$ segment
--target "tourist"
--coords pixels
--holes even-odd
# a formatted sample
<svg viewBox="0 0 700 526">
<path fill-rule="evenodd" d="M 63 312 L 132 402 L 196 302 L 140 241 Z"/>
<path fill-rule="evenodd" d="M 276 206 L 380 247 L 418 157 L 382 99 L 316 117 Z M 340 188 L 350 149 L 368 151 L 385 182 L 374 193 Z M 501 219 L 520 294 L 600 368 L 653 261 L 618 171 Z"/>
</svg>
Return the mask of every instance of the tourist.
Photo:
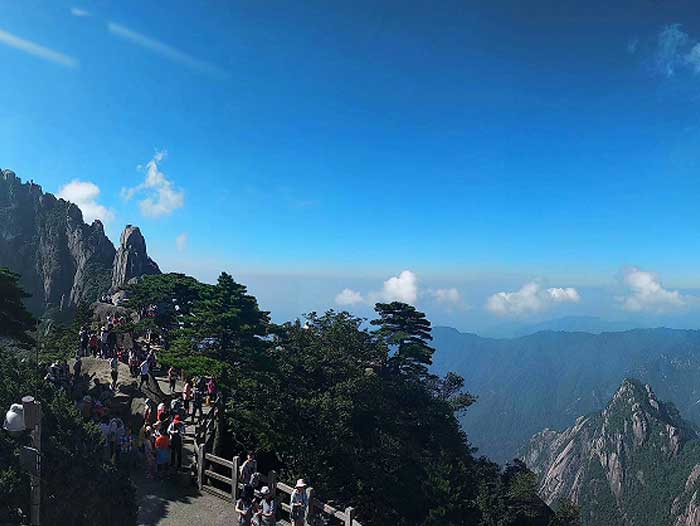
<svg viewBox="0 0 700 526">
<path fill-rule="evenodd" d="M 94 331 L 90 333 L 89 342 L 89 348 L 91 353 L 93 357 L 97 357 L 98 351 L 98 340 L 97 335 Z"/>
<path fill-rule="evenodd" d="M 243 489 L 241 496 L 236 503 L 236 511 L 239 515 L 239 526 L 251 526 L 253 517 L 255 510 L 255 506 L 253 501 L 254 493 L 253 488 L 247 485 Z"/>
<path fill-rule="evenodd" d="M 182 397 L 185 414 L 189 416 L 190 406 L 190 402 L 192 398 L 192 384 L 190 379 L 186 379 L 183 388 Z"/>
<path fill-rule="evenodd" d="M 87 329 L 83 325 L 79 332 L 79 338 L 80 356 L 87 356 L 89 340 L 89 335 Z"/>
<path fill-rule="evenodd" d="M 113 329 L 113 327 L 110 323 L 108 326 L 107 339 L 107 344 L 109 355 L 110 357 L 114 355 L 116 350 L 117 341 L 117 337 L 116 333 Z"/>
<path fill-rule="evenodd" d="M 118 373 L 119 361 L 116 355 L 111 358 L 110 362 L 110 366 L 111 370 L 110 373 L 112 381 L 112 388 L 115 392 L 116 390 L 118 377 Z"/>
<path fill-rule="evenodd" d="M 167 375 L 169 383 L 170 392 L 171 394 L 175 392 L 177 376 L 177 372 L 175 368 L 172 366 L 168 369 Z"/>
<path fill-rule="evenodd" d="M 196 386 L 193 391 L 192 400 L 192 405 L 193 407 L 192 414 L 193 422 L 195 419 L 198 412 L 199 414 L 199 418 L 203 417 L 203 392 Z"/>
<path fill-rule="evenodd" d="M 78 355 L 74 364 L 73 383 L 75 384 L 80 378 L 81 373 L 82 369 L 82 360 L 80 355 Z"/>
<path fill-rule="evenodd" d="M 148 479 L 153 479 L 156 475 L 156 462 L 154 445 L 153 443 L 152 430 L 150 426 L 145 426 L 144 441 L 144 450 L 146 469 L 146 475 Z"/>
<path fill-rule="evenodd" d="M 304 526 L 307 506 L 308 506 L 308 498 L 306 492 L 306 484 L 304 479 L 298 479 L 294 489 L 290 497 L 290 516 L 293 526 Z"/>
<path fill-rule="evenodd" d="M 102 359 L 106 359 L 108 356 L 109 347 L 108 346 L 109 334 L 106 327 L 102 327 L 100 333 L 101 355 Z"/>
<path fill-rule="evenodd" d="M 263 486 L 260 491 L 260 494 L 262 498 L 257 513 L 259 524 L 259 526 L 275 526 L 276 522 L 276 515 L 277 507 L 275 499 L 273 497 L 272 492 L 268 486 Z"/>
<path fill-rule="evenodd" d="M 150 369 L 150 364 L 148 358 L 140 364 L 140 379 L 139 388 L 140 390 L 145 382 L 148 386 L 148 380 Z"/>
<path fill-rule="evenodd" d="M 164 402 L 162 402 L 158 404 L 157 408 L 156 419 L 161 422 L 164 418 L 164 416 L 167 412 L 167 408 Z"/>
<path fill-rule="evenodd" d="M 135 349 L 132 348 L 129 352 L 128 363 L 130 370 L 130 374 L 133 379 L 138 375 L 139 371 L 139 360 L 137 355 Z"/>
<path fill-rule="evenodd" d="M 151 370 L 154 370 L 157 366 L 157 358 L 154 350 L 152 349 L 148 351 L 147 360 L 149 362 L 149 366 Z"/>
<path fill-rule="evenodd" d="M 180 470 L 182 466 L 182 453 L 183 443 L 186 431 L 185 425 L 181 420 L 180 414 L 176 414 L 173 419 L 173 421 L 168 428 L 168 434 L 170 437 L 172 454 L 171 465 L 175 467 L 176 470 Z"/>
<path fill-rule="evenodd" d="M 240 472 L 241 480 L 243 484 L 252 485 L 251 482 L 254 473 L 257 472 L 257 463 L 255 459 L 255 455 L 253 451 L 249 451 L 247 454 L 247 459 L 240 468 Z"/>
<path fill-rule="evenodd" d="M 170 457 L 171 453 L 170 448 L 170 440 L 168 434 L 160 432 L 155 440 L 156 462 L 157 473 L 161 476 L 166 473 L 170 464 Z"/>
<path fill-rule="evenodd" d="M 216 401 L 216 397 L 217 391 L 216 384 L 212 376 L 207 383 L 207 391 L 208 397 L 207 404 L 210 405 Z"/>
<path fill-rule="evenodd" d="M 124 424 L 120 418 L 114 416 L 109 423 L 109 433 L 108 433 L 110 445 L 110 454 L 111 462 L 115 465 L 119 462 L 120 446 L 125 430 Z"/>
</svg>

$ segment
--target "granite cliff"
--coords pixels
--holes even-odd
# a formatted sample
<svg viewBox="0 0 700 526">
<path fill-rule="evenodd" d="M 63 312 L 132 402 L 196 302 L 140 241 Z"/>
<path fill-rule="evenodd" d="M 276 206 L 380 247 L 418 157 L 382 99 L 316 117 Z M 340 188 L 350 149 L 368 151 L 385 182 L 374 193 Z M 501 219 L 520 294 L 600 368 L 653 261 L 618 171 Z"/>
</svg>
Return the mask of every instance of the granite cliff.
<svg viewBox="0 0 700 526">
<path fill-rule="evenodd" d="M 598 413 L 578 418 L 573 426 L 560 432 L 547 429 L 532 437 L 522 459 L 538 477 L 540 497 L 550 505 L 567 498 L 582 507 L 582 524 L 600 526 L 696 526 L 700 524 L 700 440 L 691 425 L 683 420 L 673 405 L 659 401 L 650 386 L 630 379 L 624 381 L 605 409 Z"/>
<path fill-rule="evenodd" d="M 32 296 L 26 301 L 28 306 L 35 315 L 57 315 L 70 313 L 77 305 L 94 301 L 114 287 L 119 287 L 132 278 L 145 274 L 160 273 L 158 267 L 147 255 L 145 241 L 138 228 L 128 225 L 121 237 L 121 245 L 117 251 L 105 233 L 103 224 L 97 219 L 90 226 L 84 222 L 81 210 L 74 204 L 42 191 L 41 187 L 33 182 L 23 182 L 10 170 L 0 170 L 0 265 L 20 274 L 22 287 Z"/>
</svg>

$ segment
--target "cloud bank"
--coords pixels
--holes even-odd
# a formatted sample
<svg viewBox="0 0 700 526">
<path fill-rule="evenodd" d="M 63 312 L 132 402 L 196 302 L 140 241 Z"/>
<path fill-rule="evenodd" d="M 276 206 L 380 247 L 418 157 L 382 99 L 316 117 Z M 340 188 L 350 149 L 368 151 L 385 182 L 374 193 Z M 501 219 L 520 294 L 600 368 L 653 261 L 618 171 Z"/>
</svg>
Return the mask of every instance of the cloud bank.
<svg viewBox="0 0 700 526">
<path fill-rule="evenodd" d="M 101 191 L 97 185 L 91 182 L 75 179 L 62 187 L 57 194 L 58 197 L 71 202 L 78 206 L 82 212 L 84 221 L 90 223 L 97 219 L 101 220 L 104 224 L 108 224 L 115 219 L 114 211 L 97 202 Z"/>
<path fill-rule="evenodd" d="M 183 190 L 176 188 L 160 169 L 159 165 L 168 154 L 164 151 L 158 151 L 146 165 L 146 176 L 144 182 L 132 188 L 122 188 L 121 194 L 124 199 L 128 201 L 138 194 L 145 192 L 148 196 L 138 203 L 142 214 L 147 217 L 156 218 L 172 214 L 175 210 L 184 206 L 185 195 Z"/>
<path fill-rule="evenodd" d="M 577 303 L 581 300 L 578 291 L 574 288 L 552 288 L 542 289 L 540 284 L 536 282 L 526 283 L 519 291 L 505 292 L 499 292 L 489 297 L 486 303 L 486 309 L 499 316 L 514 315 L 525 315 L 543 311 L 558 303 Z"/>
<path fill-rule="evenodd" d="M 422 298 L 430 298 L 444 305 L 454 306 L 461 302 L 461 296 L 456 288 L 421 289 L 417 275 L 412 270 L 404 270 L 396 276 L 391 277 L 384 281 L 381 289 L 372 291 L 365 294 L 349 288 L 345 288 L 335 296 L 335 303 L 340 306 L 352 306 L 362 304 L 367 304 L 371 306 L 379 302 L 391 302 L 396 301 L 414 305 Z"/>
</svg>

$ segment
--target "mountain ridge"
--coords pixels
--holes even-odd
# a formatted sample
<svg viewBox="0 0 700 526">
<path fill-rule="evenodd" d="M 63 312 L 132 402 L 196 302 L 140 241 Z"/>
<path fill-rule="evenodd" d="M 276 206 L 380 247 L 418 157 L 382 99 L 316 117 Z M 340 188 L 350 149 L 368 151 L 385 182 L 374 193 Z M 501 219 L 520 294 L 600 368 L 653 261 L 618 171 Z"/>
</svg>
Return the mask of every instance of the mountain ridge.
<svg viewBox="0 0 700 526">
<path fill-rule="evenodd" d="M 538 477 L 540 497 L 549 505 L 566 498 L 581 505 L 583 525 L 597 526 L 658 525 L 695 526 L 700 513 L 698 494 L 700 490 L 700 440 L 693 426 L 683 419 L 673 403 L 659 401 L 650 385 L 628 377 L 622 384 L 602 411 L 577 418 L 574 425 L 560 432 L 548 428 L 532 436 L 522 459 Z"/>
<path fill-rule="evenodd" d="M 542 332 L 513 339 L 497 339 L 436 327 L 433 331 L 433 345 L 439 350 L 434 354 L 432 370 L 438 374 L 454 371 L 464 377 L 466 389 L 478 396 L 478 400 L 460 419 L 472 443 L 488 456 L 504 464 L 516 455 L 531 436 L 545 428 L 561 429 L 573 425 L 577 417 L 601 410 L 626 377 L 635 377 L 654 386 L 662 398 L 674 402 L 692 423 L 700 423 L 700 386 L 696 380 L 700 375 L 700 331 L 689 329 L 644 329 L 596 334 L 560 332 Z"/>
<path fill-rule="evenodd" d="M 79 206 L 42 190 L 34 181 L 24 182 L 11 170 L 0 170 L 0 265 L 20 274 L 20 283 L 31 296 L 27 300 L 27 306 L 36 316 L 68 316 L 80 303 L 90 303 L 98 299 L 116 285 L 121 286 L 130 279 L 148 273 L 160 273 L 158 266 L 147 256 L 145 241 L 138 228 L 127 225 L 118 251 L 105 234 L 102 222 L 98 220 L 89 225 L 84 222 Z"/>
</svg>

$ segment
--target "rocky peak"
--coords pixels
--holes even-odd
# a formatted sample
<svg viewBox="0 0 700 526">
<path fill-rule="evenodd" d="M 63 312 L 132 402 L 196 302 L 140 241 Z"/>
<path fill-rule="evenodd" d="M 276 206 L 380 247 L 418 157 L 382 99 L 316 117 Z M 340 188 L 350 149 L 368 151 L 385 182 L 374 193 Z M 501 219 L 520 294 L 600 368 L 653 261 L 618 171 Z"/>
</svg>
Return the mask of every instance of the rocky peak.
<svg viewBox="0 0 700 526">
<path fill-rule="evenodd" d="M 563 498 L 573 500 L 584 507 L 584 516 L 590 518 L 584 524 L 603 525 L 602 516 L 617 516 L 620 524 L 648 524 L 630 519 L 638 512 L 640 495 L 666 484 L 669 470 L 676 465 L 679 472 L 678 480 L 686 480 L 695 489 L 698 476 L 688 472 L 688 462 L 684 457 L 685 445 L 698 438 L 691 425 L 683 420 L 673 404 L 658 400 L 651 387 L 636 380 L 626 379 L 602 412 L 578 418 L 573 426 L 560 432 L 545 430 L 532 437 L 523 458 L 539 479 L 539 493 L 545 502 L 552 504 Z M 679 517 L 682 509 L 687 516 L 695 513 L 688 505 L 690 498 L 678 498 L 673 516 Z M 673 496 L 673 492 L 658 496 L 652 492 L 649 498 L 667 499 Z M 658 503 L 659 508 L 671 510 L 671 500 Z M 675 496 L 688 493 L 687 487 L 674 488 Z"/>
<path fill-rule="evenodd" d="M 695 438 L 696 434 L 690 425 L 682 419 L 679 413 L 673 404 L 659 401 L 650 385 L 631 379 L 626 379 L 617 391 L 608 405 L 602 413 L 604 431 L 609 434 L 616 433 L 629 436 L 630 430 L 634 440 L 635 446 L 639 446 L 649 437 L 649 433 L 652 428 L 662 428 L 669 443 L 664 444 L 670 454 L 676 454 L 684 442 L 691 438 Z"/>
<path fill-rule="evenodd" d="M 30 309 L 36 314 L 69 312 L 81 302 L 92 302 L 109 287 L 115 251 L 113 245 L 105 235 L 101 224 L 86 225 L 77 206 L 43 191 L 39 185 L 31 181 L 25 183 L 11 170 L 0 170 L 0 264 L 21 275 L 21 285 L 32 295 L 27 302 Z"/>
<path fill-rule="evenodd" d="M 116 289 L 126 284 L 131 278 L 154 274 L 160 274 L 160 270 L 157 264 L 147 255 L 146 242 L 138 227 L 130 225 L 127 225 L 121 235 L 120 240 L 120 244 L 115 257 L 112 278 L 112 288 Z"/>
</svg>

